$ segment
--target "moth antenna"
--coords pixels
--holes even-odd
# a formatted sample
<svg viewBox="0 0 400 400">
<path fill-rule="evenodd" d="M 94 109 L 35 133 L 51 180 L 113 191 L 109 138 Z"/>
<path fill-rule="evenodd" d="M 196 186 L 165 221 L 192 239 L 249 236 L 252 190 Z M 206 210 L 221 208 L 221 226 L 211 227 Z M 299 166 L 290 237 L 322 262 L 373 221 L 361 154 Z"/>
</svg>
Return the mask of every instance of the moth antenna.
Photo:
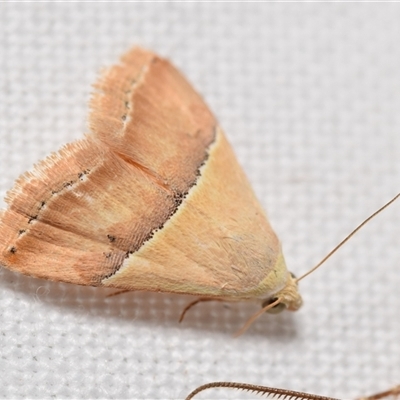
<svg viewBox="0 0 400 400">
<path fill-rule="evenodd" d="M 261 395 L 266 395 L 272 398 L 293 400 L 337 400 L 337 399 L 329 397 L 322 396 L 295 391 L 263 386 L 248 384 L 244 383 L 230 382 L 212 382 L 207 384 L 200 386 L 188 395 L 185 400 L 190 400 L 194 398 L 199 393 L 208 389 L 215 388 L 230 388 L 249 391 L 250 392 Z"/>
<path fill-rule="evenodd" d="M 268 310 L 272 308 L 281 303 L 282 299 L 278 297 L 275 301 L 269 304 L 262 308 L 257 312 L 250 317 L 243 326 L 243 327 L 236 332 L 234 336 L 235 337 L 241 336 L 251 325 L 253 322 Z"/>
<path fill-rule="evenodd" d="M 358 400 L 379 400 L 383 398 L 389 397 L 393 397 L 396 398 L 400 397 L 400 385 L 386 391 L 378 393 L 375 394 L 370 396 L 357 399 Z"/>
<path fill-rule="evenodd" d="M 341 247 L 357 232 L 372 219 L 380 213 L 391 204 L 400 197 L 400 192 L 398 194 L 376 211 L 367 218 L 359 225 L 348 235 L 332 250 L 315 266 L 299 278 L 296 279 L 296 282 L 298 282 L 315 271 L 317 269 L 328 259 Z"/>
</svg>

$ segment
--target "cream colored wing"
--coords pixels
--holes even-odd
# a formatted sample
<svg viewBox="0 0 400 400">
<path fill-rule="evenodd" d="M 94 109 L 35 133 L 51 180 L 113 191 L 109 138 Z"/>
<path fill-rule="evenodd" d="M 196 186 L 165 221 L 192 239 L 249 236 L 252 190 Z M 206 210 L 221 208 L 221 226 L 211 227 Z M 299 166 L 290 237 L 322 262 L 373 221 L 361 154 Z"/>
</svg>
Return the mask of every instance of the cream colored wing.
<svg viewBox="0 0 400 400">
<path fill-rule="evenodd" d="M 103 281 L 103 285 L 127 288 L 160 291 L 165 291 L 230 298 L 249 298 L 274 293 L 282 288 L 287 281 L 287 272 L 283 262 L 279 243 L 250 187 L 245 175 L 238 164 L 231 148 L 221 130 L 218 128 L 215 142 L 210 146 L 209 155 L 194 186 L 190 190 L 175 214 L 168 219 L 160 230 L 136 252 L 130 254 L 116 273 Z M 265 288 L 265 280 L 271 273 L 273 277 L 273 287 Z"/>
</svg>

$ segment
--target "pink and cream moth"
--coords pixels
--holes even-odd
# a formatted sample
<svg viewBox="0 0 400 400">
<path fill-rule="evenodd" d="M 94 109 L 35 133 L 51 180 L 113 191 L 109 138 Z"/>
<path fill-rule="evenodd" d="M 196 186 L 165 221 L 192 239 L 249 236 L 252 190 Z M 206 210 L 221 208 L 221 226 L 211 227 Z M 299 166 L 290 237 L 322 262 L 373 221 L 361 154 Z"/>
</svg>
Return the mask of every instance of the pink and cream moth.
<svg viewBox="0 0 400 400">
<path fill-rule="evenodd" d="M 271 227 L 218 123 L 200 96 L 185 79 L 169 62 L 146 50 L 135 48 L 121 57 L 120 62 L 104 72 L 97 83 L 90 105 L 89 132 L 84 138 L 68 144 L 38 163 L 32 170 L 21 175 L 6 196 L 7 209 L 0 215 L 0 264 L 8 269 L 36 277 L 82 285 L 103 286 L 124 289 L 187 294 L 226 301 L 259 300 L 264 306 L 269 303 L 296 311 L 302 302 L 297 290 L 297 282 L 286 268 L 279 241 Z"/>
</svg>

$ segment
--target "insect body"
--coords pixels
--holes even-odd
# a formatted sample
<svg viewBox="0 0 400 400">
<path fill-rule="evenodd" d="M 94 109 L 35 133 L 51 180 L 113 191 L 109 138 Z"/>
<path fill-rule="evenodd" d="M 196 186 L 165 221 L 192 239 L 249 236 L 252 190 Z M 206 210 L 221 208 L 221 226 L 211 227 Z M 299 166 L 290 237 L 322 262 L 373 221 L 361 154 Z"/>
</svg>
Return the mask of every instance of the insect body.
<svg viewBox="0 0 400 400">
<path fill-rule="evenodd" d="M 106 71 L 95 86 L 96 90 L 91 102 L 90 131 L 84 138 L 66 145 L 36 165 L 33 170 L 22 175 L 5 197 L 9 207 L 0 215 L 0 265 L 32 276 L 83 285 L 104 286 L 128 290 L 159 291 L 194 295 L 204 298 L 231 301 L 259 301 L 265 309 L 282 308 L 297 310 L 302 302 L 297 289 L 297 282 L 286 269 L 280 244 L 216 120 L 202 99 L 183 77 L 169 62 L 146 50 L 135 48 L 123 56 L 118 64 Z"/>
</svg>

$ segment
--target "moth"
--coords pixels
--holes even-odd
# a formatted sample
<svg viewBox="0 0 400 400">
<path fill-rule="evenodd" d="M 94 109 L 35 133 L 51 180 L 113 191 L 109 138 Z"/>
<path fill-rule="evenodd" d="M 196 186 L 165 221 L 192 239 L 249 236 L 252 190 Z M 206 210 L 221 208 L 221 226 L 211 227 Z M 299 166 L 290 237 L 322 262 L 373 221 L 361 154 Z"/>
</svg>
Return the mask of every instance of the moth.
<svg viewBox="0 0 400 400">
<path fill-rule="evenodd" d="M 199 296 L 184 311 L 200 301 L 256 301 L 262 305 L 261 311 L 251 317 L 240 333 L 244 331 L 253 320 L 266 311 L 274 313 L 286 309 L 294 311 L 300 308 L 302 300 L 298 290 L 298 282 L 321 264 L 329 255 L 308 273 L 297 279 L 287 270 L 279 241 L 267 218 L 217 121 L 201 97 L 170 62 L 147 50 L 135 48 L 123 55 L 118 63 L 104 72 L 95 85 L 95 92 L 90 103 L 89 133 L 81 139 L 68 144 L 35 165 L 32 170 L 21 175 L 6 196 L 7 209 L 0 213 L 0 266 L 35 277 L 81 285 L 113 287 L 124 290 L 166 292 Z M 203 390 L 213 387 L 234 387 L 291 398 L 324 400 L 328 398 L 287 391 L 226 382 L 206 384 L 194 391 L 188 399 Z M 367 221 L 363 222 L 340 246 Z M 398 388 L 388 394 L 398 393 Z M 382 208 L 394 201 L 398 195 Z"/>
<path fill-rule="evenodd" d="M 200 96 L 171 63 L 151 52 L 140 48 L 134 48 L 123 55 L 118 63 L 104 72 L 94 86 L 95 92 L 90 102 L 89 133 L 81 139 L 68 144 L 35 165 L 33 169 L 19 177 L 4 199 L 9 207 L 0 214 L 0 264 L 8 269 L 39 278 L 82 285 L 113 287 L 119 289 L 177 293 L 198 296 L 203 300 L 244 301 L 259 301 L 265 310 L 298 309 L 302 303 L 296 280 L 287 270 L 279 241 L 268 220 L 216 119 Z"/>
</svg>

